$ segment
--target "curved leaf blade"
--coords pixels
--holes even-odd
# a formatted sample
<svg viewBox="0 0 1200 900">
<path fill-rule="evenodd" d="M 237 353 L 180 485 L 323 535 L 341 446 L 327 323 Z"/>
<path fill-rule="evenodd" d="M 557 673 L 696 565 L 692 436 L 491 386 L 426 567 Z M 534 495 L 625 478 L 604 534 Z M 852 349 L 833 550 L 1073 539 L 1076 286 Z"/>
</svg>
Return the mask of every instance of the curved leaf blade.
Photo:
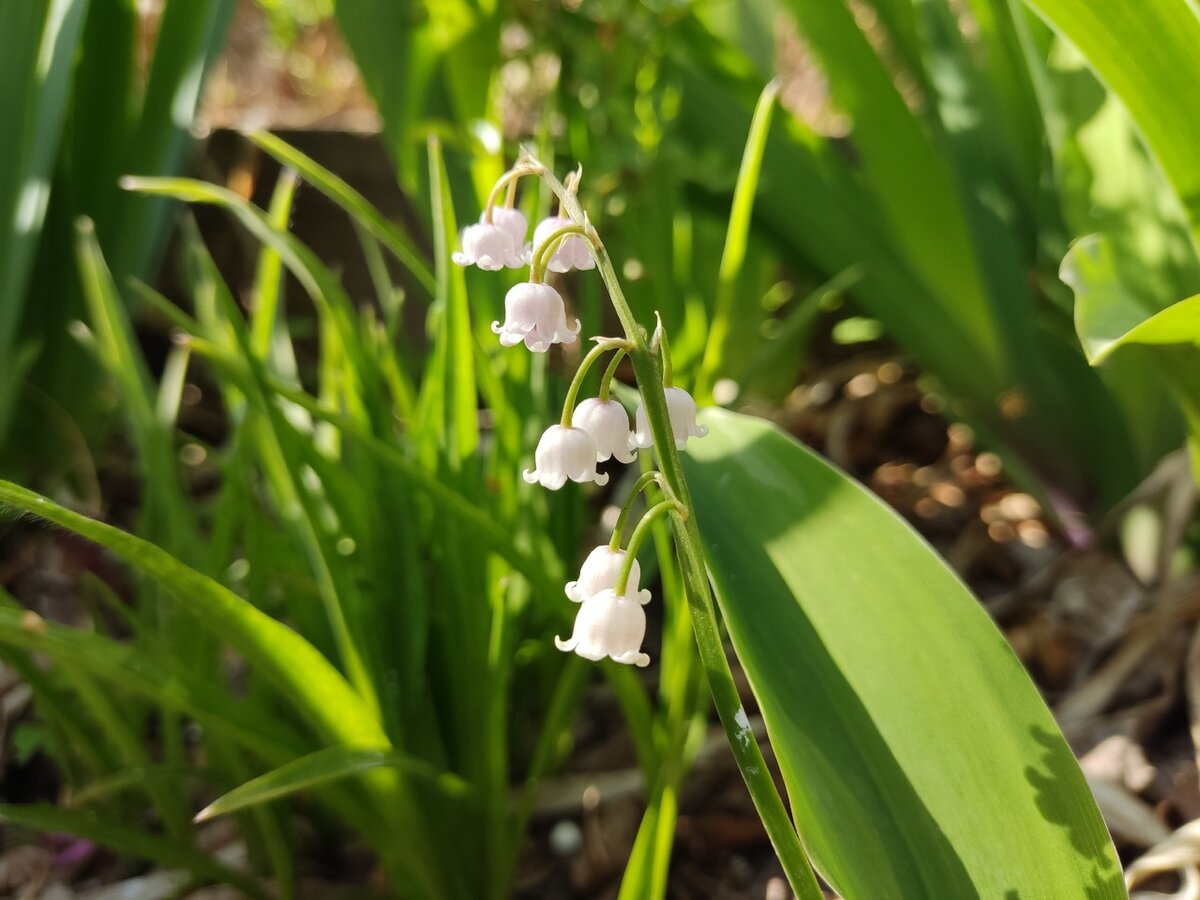
<svg viewBox="0 0 1200 900">
<path fill-rule="evenodd" d="M 0 823 L 19 825 L 36 831 L 66 833 L 104 845 L 122 854 L 151 861 L 163 866 L 183 868 L 204 879 L 229 884 L 255 900 L 268 900 L 272 896 L 252 877 L 227 866 L 205 853 L 181 841 L 102 819 L 92 811 L 71 809 L 42 805 L 0 805 Z"/>
<path fill-rule="evenodd" d="M 64 528 L 101 545 L 144 574 L 161 582 L 170 592 L 189 605 L 191 612 L 219 633 L 250 662 L 261 666 L 265 674 L 292 697 L 296 705 L 327 738 L 352 746 L 386 748 L 390 745 L 379 723 L 341 673 L 308 641 L 214 580 L 179 562 L 159 547 L 112 526 L 68 510 L 31 491 L 0 480 L 0 503 Z"/>
<path fill-rule="evenodd" d="M 1194 233 L 1200 237 L 1200 170 L 1195 163 L 1195 149 L 1200 119 L 1200 58 L 1194 50 L 1200 42 L 1200 18 L 1194 5 L 1184 0 L 1141 0 L 1136 4 L 1119 0 L 1025 0 L 1029 5 L 1079 47 L 1104 83 L 1121 98 L 1188 213 Z"/>
<path fill-rule="evenodd" d="M 1123 282 L 1113 242 L 1106 235 L 1090 235 L 1074 243 L 1064 258 L 1060 268 L 1060 278 L 1076 293 L 1075 320 L 1077 334 L 1091 365 L 1098 365 L 1119 348 L 1134 344 L 1200 344 L 1200 294 L 1181 300 L 1159 311 L 1138 301 L 1132 289 Z"/>
<path fill-rule="evenodd" d="M 1112 842 L 1076 763 L 1053 719 L 1004 639 L 963 585 L 909 526 L 861 486 L 765 422 L 713 409 L 704 417 L 712 432 L 684 455 L 722 613 L 761 708 L 787 785 L 797 826 L 813 861 L 847 900 L 883 897 L 1125 898 Z"/>
<path fill-rule="evenodd" d="M 458 777 L 437 770 L 421 761 L 400 754 L 342 747 L 330 747 L 302 757 L 247 782 L 221 796 L 198 813 L 193 820 L 197 823 L 284 797 L 334 781 L 382 767 L 394 767 L 434 785 L 449 797 L 462 796 L 470 787 Z"/>
</svg>

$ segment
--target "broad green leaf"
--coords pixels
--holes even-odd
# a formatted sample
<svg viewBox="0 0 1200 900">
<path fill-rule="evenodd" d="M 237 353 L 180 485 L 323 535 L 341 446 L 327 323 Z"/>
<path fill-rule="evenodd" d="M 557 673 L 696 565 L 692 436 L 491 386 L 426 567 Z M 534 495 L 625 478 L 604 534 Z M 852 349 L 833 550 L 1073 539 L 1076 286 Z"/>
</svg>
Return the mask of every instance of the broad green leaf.
<svg viewBox="0 0 1200 900">
<path fill-rule="evenodd" d="M 399 754 L 339 747 L 332 747 L 312 753 L 256 778 L 223 795 L 196 815 L 195 821 L 202 821 L 284 797 L 340 779 L 382 767 L 394 767 L 434 784 L 447 798 L 458 798 L 470 789 L 468 785 L 456 776 L 438 771 L 426 763 Z"/>
<path fill-rule="evenodd" d="M 1195 51 L 1200 44 L 1200 19 L 1195 5 L 1187 0 L 1140 0 L 1136 4 L 1123 0 L 1025 0 L 1078 47 L 1103 81 L 1121 98 L 1188 213 L 1194 233 L 1200 235 L 1200 168 L 1196 164 L 1196 147 L 1200 132 L 1200 56 Z"/>
<path fill-rule="evenodd" d="M 179 840 L 157 835 L 140 828 L 132 828 L 102 818 L 91 811 L 39 805 L 1 805 L 0 822 L 45 832 L 64 833 L 94 841 L 125 855 L 150 861 L 163 866 L 184 868 L 204 879 L 226 883 L 237 888 L 247 896 L 259 900 L 268 900 L 272 896 L 256 880 L 219 862 L 211 856 Z"/>
<path fill-rule="evenodd" d="M 1003 369 L 1004 361 L 995 309 L 990 309 L 977 256 L 970 242 L 971 231 L 954 183 L 952 170 L 896 87 L 896 83 L 843 0 L 788 0 L 780 5 L 790 10 L 829 80 L 831 97 L 851 119 L 851 137 L 860 159 L 860 174 L 870 186 L 877 208 L 875 213 L 890 229 L 892 241 L 933 294 L 948 304 L 988 361 Z"/>
<path fill-rule="evenodd" d="M 1091 364 L 1098 365 L 1117 349 L 1128 344 L 1200 344 L 1200 295 L 1187 298 L 1155 313 L 1153 306 L 1140 302 L 1121 280 L 1112 242 L 1102 235 L 1091 235 L 1075 243 L 1064 258 L 1059 277 L 1076 292 L 1075 316 L 1078 335 Z"/>
<path fill-rule="evenodd" d="M 1039 900 L 1125 898 L 1118 860 L 1080 770 L 1049 712 L 1009 646 L 962 583 L 911 528 L 868 491 L 765 422 L 714 409 L 703 417 L 712 433 L 690 444 L 684 458 L 722 614 L 763 714 L 787 786 L 798 831 L 817 868 L 847 900 L 883 898 L 1023 898 Z"/>
</svg>

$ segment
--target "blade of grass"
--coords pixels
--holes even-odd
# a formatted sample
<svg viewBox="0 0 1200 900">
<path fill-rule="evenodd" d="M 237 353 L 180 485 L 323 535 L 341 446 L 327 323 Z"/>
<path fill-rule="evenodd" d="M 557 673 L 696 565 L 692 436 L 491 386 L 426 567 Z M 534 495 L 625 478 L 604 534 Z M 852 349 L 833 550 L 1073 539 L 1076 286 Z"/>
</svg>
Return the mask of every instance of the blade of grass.
<svg viewBox="0 0 1200 900">
<path fill-rule="evenodd" d="M 75 513 L 15 484 L 0 480 L 0 503 L 57 525 L 104 546 L 137 570 L 163 584 L 196 618 L 242 654 L 251 665 L 259 667 L 326 739 L 350 747 L 387 750 L 391 747 L 379 721 L 363 699 L 328 660 L 300 635 L 267 615 L 220 584 L 177 561 L 157 546 L 113 527 Z M 418 834 L 386 860 L 398 867 L 393 876 L 408 879 L 422 895 L 439 896 L 439 877 L 424 839 Z M 370 775 L 370 788 L 382 813 L 403 830 L 420 820 L 395 773 L 377 772 Z"/>
<path fill-rule="evenodd" d="M 346 212 L 355 223 L 363 227 L 389 250 L 431 296 L 437 291 L 437 284 L 435 276 L 419 251 L 403 231 L 389 221 L 363 196 L 343 180 L 295 148 L 269 132 L 257 131 L 247 135 L 252 142 L 284 165 L 295 169 L 304 179 Z"/>
<path fill-rule="evenodd" d="M 438 770 L 423 761 L 399 754 L 334 747 L 314 752 L 258 777 L 226 793 L 199 812 L 194 818 L 197 823 L 318 787 L 327 783 L 382 767 L 394 767 L 433 786 L 448 800 L 460 800 L 470 791 L 470 786 L 453 774 Z"/>
<path fill-rule="evenodd" d="M 363 701 L 337 670 L 308 643 L 305 639 L 211 579 L 177 561 L 159 547 L 116 528 L 71 511 L 35 493 L 6 481 L 0 481 L 0 503 L 61 527 L 100 544 L 144 574 L 163 583 L 201 623 L 209 627 L 277 683 L 322 733 L 349 746 L 380 748 L 388 745 L 375 717 L 370 714 Z"/>
<path fill-rule="evenodd" d="M 150 861 L 162 866 L 183 868 L 206 880 L 229 884 L 256 900 L 270 900 L 271 896 L 256 879 L 222 864 L 212 857 L 179 840 L 153 834 L 139 828 L 131 828 L 102 818 L 92 811 L 37 805 L 0 805 L 0 821 L 42 832 L 69 834 L 99 843 L 125 855 Z"/>
<path fill-rule="evenodd" d="M 13 351 L 27 278 L 49 201 L 51 178 L 63 125 L 71 81 L 72 66 L 89 3 L 85 0 L 53 0 L 44 4 L 32 4 L 17 0 L 0 2 L 0 20 L 6 24 L 0 33 L 0 112 L 13 138 L 0 145 L 3 178 L 0 182 L 0 298 L 0 349 L 7 358 Z M 7 413 L 4 394 L 0 394 L 0 417 Z M 10 397 L 13 385 L 3 386 Z"/>
<path fill-rule="evenodd" d="M 735 314 L 735 289 L 745 258 L 754 200 L 758 187 L 764 153 L 779 90 L 778 82 L 772 81 L 762 91 L 754 111 L 733 196 L 724 248 L 720 264 L 715 302 L 704 353 L 695 382 L 694 395 L 701 407 L 711 403 L 711 390 L 715 379 L 722 370 L 731 317 Z"/>
</svg>

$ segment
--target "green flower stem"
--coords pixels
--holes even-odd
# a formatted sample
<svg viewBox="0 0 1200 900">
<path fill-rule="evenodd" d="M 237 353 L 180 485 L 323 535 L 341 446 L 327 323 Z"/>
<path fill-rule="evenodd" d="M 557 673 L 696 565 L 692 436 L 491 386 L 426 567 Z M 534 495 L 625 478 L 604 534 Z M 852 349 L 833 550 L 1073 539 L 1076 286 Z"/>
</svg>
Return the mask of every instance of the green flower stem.
<svg viewBox="0 0 1200 900">
<path fill-rule="evenodd" d="M 529 175 L 540 175 L 545 174 L 543 166 L 539 163 L 531 164 L 519 163 L 498 179 L 486 201 L 483 221 L 488 224 L 493 224 L 493 210 L 502 192 L 512 184 L 515 192 L 515 183 L 522 177 Z"/>
<path fill-rule="evenodd" d="M 612 551 L 620 550 L 624 528 L 641 491 L 650 485 L 656 483 L 666 491 L 666 486 L 661 474 L 655 469 L 642 474 L 634 483 L 623 505 L 612 533 L 609 546 Z"/>
<path fill-rule="evenodd" d="M 534 249 L 530 277 L 531 282 L 542 282 L 545 278 L 545 270 L 550 259 L 560 243 L 568 237 L 575 235 L 588 238 L 586 230 L 581 226 L 572 224 L 556 230 Z"/>
<path fill-rule="evenodd" d="M 581 362 L 570 384 L 564 404 L 560 424 L 564 427 L 571 427 L 573 412 L 578 394 L 583 381 L 592 365 L 601 355 L 614 349 L 612 344 L 607 341 L 602 341 L 590 351 Z"/>
<path fill-rule="evenodd" d="M 619 595 L 624 595 L 628 586 L 628 581 L 639 550 L 655 521 L 668 513 L 675 512 L 678 519 L 685 519 L 688 511 L 673 499 L 666 499 L 649 508 L 635 528 L 630 538 L 615 587 L 615 592 Z"/>
<path fill-rule="evenodd" d="M 611 384 L 620 363 L 626 355 L 626 351 L 622 349 L 618 349 L 611 360 L 602 377 L 598 393 L 598 399 L 603 402 L 608 402 L 610 398 Z"/>
<path fill-rule="evenodd" d="M 756 740 L 746 740 L 746 730 L 736 721 L 743 709 L 722 643 L 717 616 L 707 576 L 700 534 L 670 423 L 659 362 L 649 348 L 645 330 L 639 326 L 622 291 L 609 256 L 574 196 L 569 195 L 557 178 L 543 168 L 542 178 L 558 197 L 572 220 L 588 230 L 597 264 L 618 317 L 634 348 L 630 353 L 638 385 L 663 474 L 675 498 L 688 515 L 675 518 L 674 532 L 680 555 L 681 569 L 697 644 L 712 696 L 734 757 L 790 883 L 799 900 L 823 900 L 823 896 L 796 831 L 770 775 Z"/>
</svg>

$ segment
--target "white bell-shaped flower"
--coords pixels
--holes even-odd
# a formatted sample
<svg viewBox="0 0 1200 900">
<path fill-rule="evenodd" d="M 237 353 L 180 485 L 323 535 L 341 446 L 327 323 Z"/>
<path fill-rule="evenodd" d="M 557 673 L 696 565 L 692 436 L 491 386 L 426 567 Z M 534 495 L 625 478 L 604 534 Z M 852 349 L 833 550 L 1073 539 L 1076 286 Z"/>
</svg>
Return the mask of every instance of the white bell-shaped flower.
<svg viewBox="0 0 1200 900">
<path fill-rule="evenodd" d="M 552 272 L 565 273 L 572 269 L 589 270 L 594 268 L 595 264 L 587 240 L 577 235 L 572 235 L 561 241 L 546 265 Z M 534 231 L 533 246 L 535 250 L 554 233 L 562 228 L 573 224 L 571 219 L 563 216 L 552 216 L 542 220 Z"/>
<path fill-rule="evenodd" d="M 593 438 L 597 447 L 597 461 L 604 461 L 612 457 L 625 464 L 634 461 L 636 455 L 630 446 L 631 434 L 628 415 L 622 405 L 614 400 L 602 401 L 597 398 L 588 398 L 577 404 L 572 415 L 572 425 L 585 431 Z"/>
<path fill-rule="evenodd" d="M 491 327 L 493 332 L 498 335 L 502 346 L 511 347 L 523 341 L 529 350 L 536 352 L 546 352 L 553 343 L 573 344 L 581 326 L 577 319 L 572 329 L 567 323 L 564 301 L 559 293 L 547 283 L 524 282 L 511 287 L 505 298 L 505 323 L 493 322 Z"/>
<path fill-rule="evenodd" d="M 578 580 L 567 583 L 565 587 L 566 596 L 574 602 L 581 603 L 603 590 L 615 589 L 626 555 L 626 550 L 613 550 L 607 544 L 596 548 L 591 552 L 582 565 Z M 635 559 L 632 563 L 627 583 L 626 596 L 635 599 L 643 605 L 651 601 L 651 591 L 639 588 L 641 571 L 639 562 Z"/>
<path fill-rule="evenodd" d="M 457 265 L 464 266 L 476 265 L 482 270 L 497 271 L 505 267 L 519 268 L 526 264 L 527 260 L 521 240 L 514 237 L 513 232 L 495 221 L 488 223 L 481 219 L 480 223 L 469 226 L 461 233 L 462 250 L 454 253 L 451 258 Z"/>
<path fill-rule="evenodd" d="M 492 209 L 492 221 L 511 235 L 515 244 L 519 248 L 524 248 L 528 231 L 528 223 L 526 217 L 518 208 L 497 206 Z"/>
<path fill-rule="evenodd" d="M 556 636 L 555 643 L 559 649 L 568 652 L 573 651 L 583 658 L 595 661 L 608 657 L 619 663 L 632 664 L 643 667 L 649 664 L 649 656 L 640 650 L 646 627 L 646 619 L 641 604 L 635 599 L 617 594 L 614 589 L 606 589 L 584 600 L 578 613 L 570 640 L 564 641 Z"/>
<path fill-rule="evenodd" d="M 561 489 L 568 479 L 580 483 L 592 481 L 598 485 L 607 484 L 609 476 L 596 470 L 597 458 L 596 445 L 590 435 L 578 428 L 553 425 L 544 432 L 535 450 L 535 470 L 525 470 L 523 477 L 528 484 L 538 483 L 551 490 Z"/>
<path fill-rule="evenodd" d="M 697 407 L 695 401 L 688 392 L 680 388 L 668 387 L 665 391 L 670 423 L 677 449 L 683 450 L 689 437 L 702 437 L 708 434 L 708 428 L 697 423 Z M 644 406 L 639 405 L 636 415 L 636 428 L 630 439 L 631 448 L 650 448 L 653 442 Z"/>
</svg>

